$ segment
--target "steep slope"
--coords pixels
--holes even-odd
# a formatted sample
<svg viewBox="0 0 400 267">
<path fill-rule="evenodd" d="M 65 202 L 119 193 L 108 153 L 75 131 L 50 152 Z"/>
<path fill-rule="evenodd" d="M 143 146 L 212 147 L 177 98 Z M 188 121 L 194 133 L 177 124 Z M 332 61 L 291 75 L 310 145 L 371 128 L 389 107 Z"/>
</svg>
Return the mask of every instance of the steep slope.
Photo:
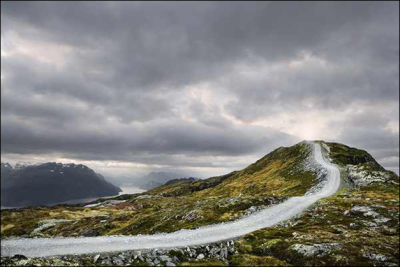
<svg viewBox="0 0 400 267">
<path fill-rule="evenodd" d="M 107 182 L 103 177 L 87 167 L 83 165 L 68 164 L 66 165 L 54 163 L 48 163 L 44 164 L 29 166 L 22 168 L 14 169 L 9 165 L 5 165 L 4 171 L 8 173 L 3 179 L 3 165 L 2 168 L 1 198 L 2 206 L 15 206 L 42 205 L 60 202 L 74 199 L 117 195 L 120 189 Z"/>
<path fill-rule="evenodd" d="M 14 168 L 8 163 L 1 163 L 1 183 L 5 183 L 13 172 L 14 172 Z"/>
<path fill-rule="evenodd" d="M 222 197 L 231 197 L 240 195 L 249 197 L 253 196 L 280 197 L 298 196 L 302 195 L 315 184 L 316 174 L 312 169 L 307 170 L 305 164 L 312 151 L 305 141 L 294 146 L 287 148 L 282 147 L 275 150 L 253 164 L 240 171 L 233 172 L 229 174 L 204 180 L 169 185 L 158 188 L 148 192 L 151 194 L 161 194 L 167 196 L 176 196 L 195 195 L 199 197 L 211 197 L 215 196 Z"/>
</svg>

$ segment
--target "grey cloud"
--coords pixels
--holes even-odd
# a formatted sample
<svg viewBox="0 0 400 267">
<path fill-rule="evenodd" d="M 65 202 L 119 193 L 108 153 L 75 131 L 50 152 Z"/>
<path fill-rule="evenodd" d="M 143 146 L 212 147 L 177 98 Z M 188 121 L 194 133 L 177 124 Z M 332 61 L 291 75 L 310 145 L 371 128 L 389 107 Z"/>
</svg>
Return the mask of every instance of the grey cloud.
<svg viewBox="0 0 400 267">
<path fill-rule="evenodd" d="M 62 151 L 69 155 L 86 160 L 107 160 L 138 161 L 143 156 L 148 163 L 154 162 L 158 155 L 163 155 L 164 160 L 171 155 L 196 156 L 206 155 L 208 156 L 217 155 L 236 156 L 250 154 L 261 150 L 265 153 L 277 144 L 287 145 L 299 140 L 294 137 L 274 130 L 257 127 L 242 129 L 235 128 L 219 129 L 202 126 L 190 123 L 174 122 L 163 124 L 135 127 L 127 126 L 113 129 L 112 124 L 101 130 L 101 125 L 94 127 L 87 127 L 87 125 L 77 125 L 73 128 L 68 127 L 47 129 L 45 124 L 41 124 L 24 121 L 23 122 L 2 116 L 2 153 L 53 153 Z M 144 157 L 149 154 L 153 159 Z"/>
<path fill-rule="evenodd" d="M 396 118 L 390 117 L 386 114 L 375 109 L 370 110 L 353 116 L 340 123 L 344 129 L 338 139 L 347 144 L 356 147 L 364 149 L 371 153 L 383 166 L 392 168 L 394 167 L 398 167 L 399 163 L 399 133 L 388 129 L 386 127 L 389 122 Z M 387 110 L 390 115 L 391 112 L 399 114 L 398 105 L 397 108 Z M 332 126 L 336 126 L 334 122 Z M 389 157 L 391 160 L 387 161 Z"/>
<path fill-rule="evenodd" d="M 113 92 L 113 88 L 92 77 L 87 77 L 71 68 L 59 70 L 48 64 L 35 61 L 26 57 L 13 57 L 12 59 L 6 58 L 2 61 L 2 71 L 7 78 L 2 83 L 4 93 L 2 95 L 2 113 L 13 112 L 17 114 L 25 113 L 28 117 L 34 115 L 35 111 L 42 110 L 50 110 L 52 105 L 55 113 L 48 112 L 47 115 L 54 116 L 56 120 L 58 115 L 63 116 L 63 106 L 70 105 L 71 110 L 64 110 L 64 113 L 79 113 L 85 112 L 76 103 L 83 103 L 87 108 L 97 112 L 101 112 L 103 116 L 113 116 L 125 122 L 136 121 L 147 121 L 152 119 L 156 116 L 160 117 L 168 115 L 172 115 L 172 108 L 169 103 L 168 99 L 164 99 L 162 96 L 154 96 L 150 93 L 145 91 L 121 92 L 117 91 Z M 38 106 L 38 101 L 35 101 L 35 97 L 41 97 L 42 107 Z M 60 106 L 56 107 L 53 101 L 57 102 L 66 101 Z M 28 109 L 32 107 L 32 112 Z M 77 110 L 73 110 L 74 106 Z"/>
<path fill-rule="evenodd" d="M 175 86 L 201 79 L 214 77 L 232 63 L 242 60 L 250 53 L 271 60 L 294 57 L 301 50 L 314 50 L 322 42 L 336 32 L 346 27 L 363 23 L 376 13 L 380 15 L 393 8 L 391 4 L 344 2 L 337 4 L 329 3 L 277 3 L 273 2 L 219 3 L 119 3 L 114 5 L 107 3 L 82 3 L 72 2 L 56 4 L 48 2 L 40 3 L 14 3 L 4 2 L 2 6 L 2 22 L 12 27 L 14 22 L 22 24 L 20 27 L 29 25 L 36 30 L 31 35 L 37 34 L 39 39 L 46 35 L 52 40 L 77 46 L 85 44 L 91 52 L 97 51 L 94 63 L 103 65 L 108 64 L 121 86 L 145 86 L 167 84 Z"/>
<path fill-rule="evenodd" d="M 393 156 L 394 157 L 389 157 L 383 158 L 381 159 L 381 163 L 390 168 L 399 168 L 397 167 L 399 164 L 399 157 Z"/>
<path fill-rule="evenodd" d="M 280 145 L 288 145 L 301 139 L 276 129 L 252 125 L 260 120 L 268 120 L 282 114 L 289 114 L 295 121 L 303 111 L 335 111 L 339 113 L 351 107 L 377 106 L 376 115 L 368 111 L 358 118 L 355 113 L 343 120 L 331 119 L 332 126 L 343 131 L 337 140 L 370 150 L 386 164 L 396 164 L 383 159 L 398 155 L 398 132 L 386 130 L 387 122 L 398 122 L 399 74 L 399 7 L 397 2 L 166 2 L 1 2 L 2 41 L 10 39 L 10 48 L 26 45 L 24 40 L 69 48 L 64 64 L 58 67 L 41 61 L 33 55 L 18 52 L 2 57 L 1 128 L 2 154 L 36 154 L 56 153 L 85 160 L 114 160 L 171 165 L 212 166 L 219 156 L 225 157 L 258 156 Z M 192 89 L 206 83 L 212 95 L 204 98 L 190 94 Z M 303 59 L 304 54 L 311 55 L 311 61 L 298 68 L 288 68 L 287 63 Z M 240 66 L 249 67 L 254 73 L 249 76 L 239 72 Z M 45 51 L 33 51 L 46 58 L 51 58 Z M 11 41 L 16 35 L 21 37 L 20 43 Z M 234 124 L 230 116 L 241 122 Z M 266 73 L 262 72 L 263 67 L 270 68 Z"/>
<path fill-rule="evenodd" d="M 399 96 L 398 63 L 375 64 L 372 60 L 362 59 L 354 61 L 345 60 L 324 62 L 325 58 L 317 59 L 311 59 L 309 63 L 306 58 L 299 57 L 298 60 L 304 60 L 306 65 L 302 68 L 296 69 L 287 68 L 279 70 L 273 70 L 269 73 L 263 75 L 263 73 L 250 78 L 240 74 L 231 74 L 227 84 L 222 82 L 221 86 L 228 88 L 236 93 L 237 99 L 226 105 L 226 109 L 240 119 L 246 121 L 254 121 L 261 117 L 274 116 L 275 113 L 284 111 L 333 110 L 343 109 L 353 104 L 397 103 Z"/>
</svg>

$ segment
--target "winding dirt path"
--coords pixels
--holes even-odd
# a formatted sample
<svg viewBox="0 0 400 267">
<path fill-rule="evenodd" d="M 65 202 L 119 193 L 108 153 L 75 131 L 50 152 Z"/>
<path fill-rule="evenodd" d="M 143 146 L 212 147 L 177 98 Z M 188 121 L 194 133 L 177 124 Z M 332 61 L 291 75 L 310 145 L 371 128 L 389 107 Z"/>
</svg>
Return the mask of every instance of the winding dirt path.
<svg viewBox="0 0 400 267">
<path fill-rule="evenodd" d="M 282 203 L 272 206 L 246 217 L 233 222 L 219 224 L 203 227 L 193 230 L 181 230 L 173 233 L 150 235 L 124 236 L 110 236 L 75 238 L 52 238 L 24 239 L 13 239 L 1 241 L 1 256 L 11 256 L 17 254 L 21 254 L 30 257 L 38 257 L 73 254 L 101 253 L 108 252 L 162 248 L 171 248 L 198 245 L 217 242 L 242 236 L 257 230 L 275 225 L 281 222 L 292 218 L 300 213 L 322 198 L 330 196 L 337 192 L 340 186 L 340 174 L 339 169 L 323 158 L 320 145 L 317 143 L 311 143 L 314 149 L 314 158 L 317 163 L 328 172 L 328 176 L 322 187 L 315 192 L 299 197 L 293 197 Z"/>
</svg>

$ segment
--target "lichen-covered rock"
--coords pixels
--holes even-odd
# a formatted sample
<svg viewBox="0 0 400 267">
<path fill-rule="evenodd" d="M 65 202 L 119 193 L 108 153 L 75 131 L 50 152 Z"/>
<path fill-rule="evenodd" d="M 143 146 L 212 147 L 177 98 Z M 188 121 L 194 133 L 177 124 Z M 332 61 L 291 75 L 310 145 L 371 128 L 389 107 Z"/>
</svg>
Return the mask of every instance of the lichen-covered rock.
<svg viewBox="0 0 400 267">
<path fill-rule="evenodd" d="M 196 210 L 193 210 L 191 211 L 184 216 L 183 217 L 182 219 L 186 221 L 194 221 L 198 219 L 202 218 L 202 216 L 200 212 Z"/>
<path fill-rule="evenodd" d="M 200 253 L 197 257 L 197 260 L 201 260 L 205 258 L 205 255 L 201 253 L 201 255 Z"/>
<path fill-rule="evenodd" d="M 373 217 L 375 218 L 380 217 L 380 214 L 374 211 L 372 207 L 366 206 L 356 205 L 358 206 L 355 206 L 349 211 L 354 214 L 359 213 L 363 213 L 363 216 L 368 217 Z"/>
<path fill-rule="evenodd" d="M 384 262 L 388 260 L 388 257 L 387 257 L 383 255 L 377 254 L 367 251 L 366 251 L 362 253 L 363 257 L 368 258 L 366 259 L 370 259 L 377 262 Z"/>
<path fill-rule="evenodd" d="M 315 244 L 313 245 L 295 244 L 290 247 L 291 251 L 292 250 L 303 256 L 308 257 L 321 257 L 326 255 L 330 253 L 331 251 L 340 249 L 340 244 L 336 243 L 333 243 L 329 244 Z"/>
<path fill-rule="evenodd" d="M 389 173 L 385 171 L 376 171 L 368 170 L 364 165 L 358 166 L 360 165 L 347 165 L 348 178 L 354 186 L 359 187 L 367 186 L 373 183 L 390 183 L 391 181 L 390 177 L 391 177 Z"/>
<path fill-rule="evenodd" d="M 32 237 L 36 236 L 40 236 L 42 231 L 55 226 L 57 224 L 65 222 L 69 222 L 72 220 L 58 219 L 53 219 L 49 220 L 43 220 L 38 223 L 38 227 L 33 230 L 30 235 Z"/>
</svg>

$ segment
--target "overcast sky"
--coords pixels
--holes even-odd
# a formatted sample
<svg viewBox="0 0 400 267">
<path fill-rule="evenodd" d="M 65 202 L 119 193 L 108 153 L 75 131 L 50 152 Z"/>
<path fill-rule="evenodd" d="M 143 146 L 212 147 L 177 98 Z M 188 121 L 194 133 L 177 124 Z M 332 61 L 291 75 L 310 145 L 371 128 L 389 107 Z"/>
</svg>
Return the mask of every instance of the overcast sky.
<svg viewBox="0 0 400 267">
<path fill-rule="evenodd" d="M 1 159 L 13 163 L 20 161 L 37 162 L 54 161 L 83 163 L 105 174 L 136 174 L 150 171 L 173 170 L 205 177 L 242 168 L 279 146 L 290 146 L 304 139 L 320 139 L 340 142 L 367 150 L 384 166 L 398 172 L 399 164 L 399 2 L 161 2 L 7 2 L 1 1 Z"/>
</svg>

